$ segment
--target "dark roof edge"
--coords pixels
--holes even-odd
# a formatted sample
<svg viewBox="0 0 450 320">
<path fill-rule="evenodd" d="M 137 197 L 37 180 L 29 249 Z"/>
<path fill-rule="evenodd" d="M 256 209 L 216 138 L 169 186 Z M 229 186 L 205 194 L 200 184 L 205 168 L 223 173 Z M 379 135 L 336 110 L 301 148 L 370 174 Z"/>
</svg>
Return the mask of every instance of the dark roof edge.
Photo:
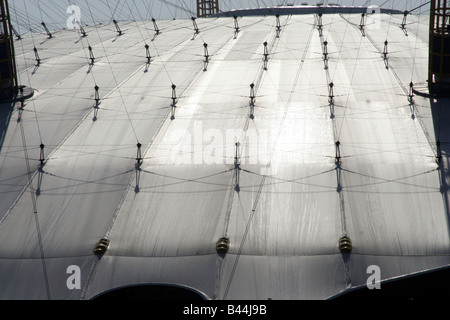
<svg viewBox="0 0 450 320">
<path fill-rule="evenodd" d="M 358 14 L 367 13 L 400 14 L 404 14 L 404 11 L 381 8 L 374 6 L 370 7 L 340 6 L 284 6 L 280 7 L 255 8 L 251 9 L 239 9 L 226 12 L 222 12 L 217 14 L 211 15 L 208 17 L 222 17 L 245 16 L 256 16 L 281 15 L 290 15 L 313 14 Z"/>
</svg>

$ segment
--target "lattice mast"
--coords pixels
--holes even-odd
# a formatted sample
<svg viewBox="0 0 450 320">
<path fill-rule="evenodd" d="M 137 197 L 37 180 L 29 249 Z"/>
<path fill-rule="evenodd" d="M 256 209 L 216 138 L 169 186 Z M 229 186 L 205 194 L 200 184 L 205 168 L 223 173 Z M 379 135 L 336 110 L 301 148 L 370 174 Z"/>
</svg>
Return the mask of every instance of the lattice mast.
<svg viewBox="0 0 450 320">
<path fill-rule="evenodd" d="M 197 0 L 197 17 L 202 18 L 211 15 L 219 13 L 219 0 Z"/>
<path fill-rule="evenodd" d="M 14 96 L 17 91 L 18 85 L 15 57 L 13 34 L 13 29 L 11 23 L 8 2 L 7 0 L 0 0 L 0 5 L 1 9 L 0 16 L 0 99 L 8 99 Z"/>
<path fill-rule="evenodd" d="M 436 92 L 442 92 L 450 90 L 450 7 L 450 0 L 432 0 L 431 3 L 430 20 L 429 71 L 428 79 L 430 90 Z"/>
</svg>

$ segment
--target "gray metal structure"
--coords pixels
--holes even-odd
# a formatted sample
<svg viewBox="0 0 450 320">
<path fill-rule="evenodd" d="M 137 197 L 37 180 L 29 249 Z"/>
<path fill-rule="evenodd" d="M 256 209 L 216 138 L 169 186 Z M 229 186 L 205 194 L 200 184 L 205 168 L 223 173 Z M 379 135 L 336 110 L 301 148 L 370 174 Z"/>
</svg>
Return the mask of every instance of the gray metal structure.
<svg viewBox="0 0 450 320">
<path fill-rule="evenodd" d="M 56 31 L 49 40 L 46 34 L 25 35 L 15 43 L 19 83 L 35 89 L 34 97 L 24 104 L 1 104 L 0 161 L 0 299 L 90 299 L 122 287 L 150 284 L 172 285 L 193 290 L 206 299 L 328 299 L 367 285 L 369 266 L 379 266 L 382 282 L 450 266 L 450 230 L 448 198 L 448 99 L 415 95 L 411 89 L 427 91 L 428 57 L 428 17 L 409 15 L 406 28 L 401 28 L 403 14 L 369 14 L 362 25 L 360 13 L 298 15 L 237 17 L 238 29 L 231 17 L 197 19 L 199 32 L 194 32 L 191 20 L 158 21 L 159 32 L 154 34 L 152 22 L 121 22 L 122 35 L 118 36 L 114 24 L 84 28 L 86 37 L 73 30 Z M 343 235 L 351 240 L 350 250 L 340 252 L 339 241 Z M 73 268 L 79 267 L 80 287 L 75 287 Z M 34 47 L 38 48 L 41 62 L 36 65 Z M 220 251 L 215 251 L 218 239 L 224 240 Z"/>
</svg>

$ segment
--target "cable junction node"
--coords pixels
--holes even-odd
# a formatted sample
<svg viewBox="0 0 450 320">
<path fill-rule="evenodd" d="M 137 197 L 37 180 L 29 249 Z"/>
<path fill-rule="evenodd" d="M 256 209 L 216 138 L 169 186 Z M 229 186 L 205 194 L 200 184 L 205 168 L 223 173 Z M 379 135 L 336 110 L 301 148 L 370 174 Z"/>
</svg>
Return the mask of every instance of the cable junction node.
<svg viewBox="0 0 450 320">
<path fill-rule="evenodd" d="M 36 47 L 34 47 L 33 50 L 35 54 L 36 66 L 39 66 L 41 62 L 41 60 L 39 56 L 38 51 Z"/>
<path fill-rule="evenodd" d="M 49 30 L 44 22 L 41 22 L 41 24 L 44 28 L 48 36 L 48 38 L 52 38 L 53 36 L 51 32 Z"/>
<path fill-rule="evenodd" d="M 121 36 L 123 34 L 122 29 L 121 31 L 119 24 L 118 26 L 118 22 L 114 19 L 113 18 L 113 22 L 116 28 L 116 30 L 119 36 Z"/>
<path fill-rule="evenodd" d="M 157 24 L 155 19 L 153 17 L 152 20 L 154 26 L 154 30 L 158 36 L 160 33 L 160 31 Z"/>
</svg>

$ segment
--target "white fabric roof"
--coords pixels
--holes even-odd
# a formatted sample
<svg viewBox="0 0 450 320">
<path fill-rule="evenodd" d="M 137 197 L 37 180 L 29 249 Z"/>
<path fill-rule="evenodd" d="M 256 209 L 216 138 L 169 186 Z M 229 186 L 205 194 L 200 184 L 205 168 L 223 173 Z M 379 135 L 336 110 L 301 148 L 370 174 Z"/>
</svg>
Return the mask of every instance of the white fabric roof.
<svg viewBox="0 0 450 320">
<path fill-rule="evenodd" d="M 449 265 L 449 231 L 445 167 L 439 167 L 436 158 L 436 139 L 430 99 L 415 96 L 414 113 L 408 99 L 409 82 L 424 86 L 428 63 L 428 17 L 408 16 L 408 34 L 399 28 L 403 15 L 380 15 L 375 26 L 367 26 L 363 37 L 359 28 L 360 14 L 328 15 L 323 16 L 323 36 L 318 32 L 315 15 L 281 16 L 282 31 L 277 37 L 275 16 L 239 18 L 240 32 L 235 36 L 233 18 L 196 19 L 201 32 L 194 36 L 191 20 L 157 21 L 162 33 L 155 37 L 151 22 L 121 22 L 122 36 L 118 37 L 113 24 L 86 28 L 86 39 L 71 30 L 57 31 L 51 40 L 44 34 L 26 36 L 16 44 L 20 83 L 36 89 L 33 99 L 27 101 L 22 113 L 16 104 L 8 123 L 1 131 L 0 158 L 0 299 L 89 299 L 114 288 L 138 284 L 170 284 L 191 288 L 211 299 L 327 299 L 366 284 L 368 265 L 379 265 L 383 281 Z M 81 268 L 81 290 L 69 290 L 66 285 L 70 264 Z M 106 235 L 111 240 L 107 251 L 100 259 L 92 253 L 96 242 Z M 341 255 L 337 243 L 344 233 L 352 239 L 353 249 L 351 255 Z M 216 253 L 215 243 L 222 235 L 230 238 L 230 248 L 225 257 Z M 240 142 L 239 192 L 235 190 L 235 142 Z M 250 117 L 250 84 L 255 83 L 256 100 L 252 118 Z M 172 84 L 176 85 L 177 99 L 175 118 L 171 120 Z M 389 40 L 389 65 L 381 58 L 385 39 Z M 329 62 L 324 68 L 322 41 L 328 40 Z M 101 101 L 98 111 L 94 107 L 94 86 L 98 84 Z M 137 143 L 142 143 L 143 164 L 136 167 Z M 328 102 L 329 83 L 334 82 L 334 111 Z M 39 171 L 40 143 L 44 143 L 46 163 Z M 152 63 L 146 67 L 144 43 L 150 44 Z M 38 48 L 42 65 L 35 67 L 33 46 Z M 204 68 L 204 43 L 208 44 L 210 63 Z M 268 42 L 269 60 L 264 70 L 264 42 Z M 340 142 L 341 164 L 336 165 L 336 140 Z M 90 68 L 88 46 L 92 46 L 96 63 Z"/>
</svg>

